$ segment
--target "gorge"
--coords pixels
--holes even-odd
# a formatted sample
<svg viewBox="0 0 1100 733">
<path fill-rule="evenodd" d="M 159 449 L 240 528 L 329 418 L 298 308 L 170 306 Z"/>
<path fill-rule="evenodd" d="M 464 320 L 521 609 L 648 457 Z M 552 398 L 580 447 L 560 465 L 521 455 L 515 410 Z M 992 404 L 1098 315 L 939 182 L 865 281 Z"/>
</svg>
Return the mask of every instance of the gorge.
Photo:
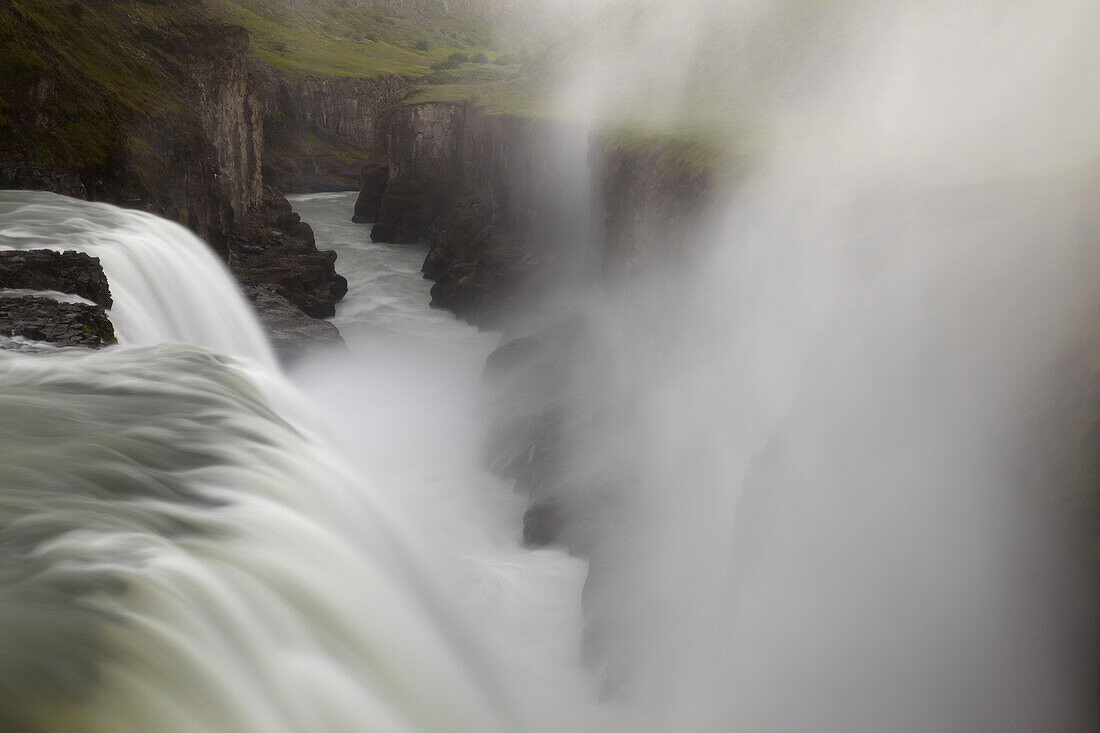
<svg viewBox="0 0 1100 733">
<path fill-rule="evenodd" d="M 562 2 L 222 0 L 9 1 L 0 17 L 0 285 L 0 729 L 19 731 L 1094 730 L 1100 717 L 1100 266 L 1100 103 L 1093 3 L 978 2 Z"/>
</svg>

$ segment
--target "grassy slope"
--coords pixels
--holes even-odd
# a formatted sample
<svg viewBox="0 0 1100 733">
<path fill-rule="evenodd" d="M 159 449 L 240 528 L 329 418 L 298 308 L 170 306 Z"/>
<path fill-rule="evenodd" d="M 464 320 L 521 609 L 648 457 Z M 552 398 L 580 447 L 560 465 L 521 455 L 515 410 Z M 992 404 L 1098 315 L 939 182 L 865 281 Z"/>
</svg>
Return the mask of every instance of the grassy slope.
<svg viewBox="0 0 1100 733">
<path fill-rule="evenodd" d="M 155 3 L 147 0 L 11 0 L 0 4 L 0 136 L 0 152 L 75 171 L 96 171 L 124 161 L 139 161 L 150 154 L 133 130 L 147 123 L 177 125 L 194 120 L 194 113 L 178 93 L 178 78 L 182 73 L 177 49 L 194 49 L 225 23 L 244 26 L 251 34 L 250 48 L 282 76 L 372 76 L 391 74 L 448 80 L 500 76 L 498 67 L 468 64 L 458 70 L 435 72 L 430 67 L 455 52 L 497 54 L 488 48 L 489 28 L 475 18 L 452 17 L 430 12 L 417 21 L 344 5 L 336 0 L 188 0 Z M 413 48 L 420 43 L 428 43 L 427 53 Z"/>
<path fill-rule="evenodd" d="M 135 2 L 86 3 L 51 0 L 13 0 L 0 10 L 0 104 L 0 150 L 23 154 L 39 162 L 88 171 L 105 165 L 113 153 L 139 144 L 130 134 L 131 126 L 139 121 L 162 119 L 188 114 L 186 105 L 173 90 L 171 43 L 210 21 L 194 3 L 182 2 L 160 7 Z"/>
<path fill-rule="evenodd" d="M 712 93 L 719 83 L 714 74 L 725 74 L 728 67 L 722 63 L 728 39 L 721 29 L 699 43 L 698 58 L 707 60 L 711 73 L 701 88 L 653 106 L 650 89 L 632 96 L 620 77 L 624 69 L 631 70 L 630 58 L 644 54 L 648 44 L 661 48 L 669 42 L 662 34 L 664 26 L 650 15 L 661 12 L 660 7 L 635 0 L 621 0 L 578 20 L 575 26 L 564 31 L 511 78 L 493 82 L 425 85 L 403 98 L 402 104 L 441 102 L 468 103 L 491 114 L 572 121 L 580 116 L 571 108 L 566 80 L 583 80 L 593 66 L 607 71 L 600 76 L 614 92 L 600 99 L 606 106 L 596 122 L 603 143 L 611 148 L 660 161 L 671 170 L 682 172 L 719 171 L 743 155 L 755 142 L 743 125 L 730 125 L 730 99 Z"/>
<path fill-rule="evenodd" d="M 475 18 L 451 16 L 441 11 L 431 14 L 427 20 L 413 20 L 359 7 L 347 7 L 334 0 L 313 0 L 300 6 L 271 0 L 205 0 L 222 19 L 248 28 L 253 40 L 252 49 L 257 56 L 284 76 L 346 76 L 371 77 L 383 74 L 426 76 L 432 73 L 431 66 L 457 52 L 495 56 L 496 52 L 490 48 L 489 26 Z M 428 51 L 417 50 L 417 43 L 427 44 Z"/>
</svg>

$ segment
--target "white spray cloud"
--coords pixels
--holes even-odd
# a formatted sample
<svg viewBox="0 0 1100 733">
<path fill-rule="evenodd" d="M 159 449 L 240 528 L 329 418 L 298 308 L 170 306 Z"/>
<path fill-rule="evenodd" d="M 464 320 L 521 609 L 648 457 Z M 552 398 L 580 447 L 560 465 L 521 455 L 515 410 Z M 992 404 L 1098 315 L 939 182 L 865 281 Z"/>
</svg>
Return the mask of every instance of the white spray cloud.
<svg viewBox="0 0 1100 733">
<path fill-rule="evenodd" d="M 586 513 L 569 532 L 588 534 L 594 562 L 587 598 L 600 649 L 622 696 L 651 704 L 658 720 L 695 729 L 802 730 L 1089 730 L 1096 712 L 1082 688 L 1081 651 L 1061 628 L 1062 598 L 1040 596 L 1050 559 L 1035 554 L 1037 525 L 1026 510 L 1027 421 L 1033 381 L 1070 339 L 1096 301 L 1100 125 L 1096 3 L 1095 2 L 687 3 L 648 5 L 621 42 L 575 61 L 565 88 L 593 121 L 634 114 L 643 99 L 653 120 L 736 110 L 766 133 L 753 178 L 739 187 L 692 273 L 681 279 L 657 272 L 645 285 L 597 301 L 590 320 L 607 354 L 600 367 L 578 372 L 576 413 L 590 412 L 593 394 L 618 418 L 595 431 L 568 456 L 574 474 L 558 498 Z M 686 80 L 708 77 L 714 105 Z M 628 480 L 607 484 L 597 478 L 625 470 Z M 720 57 L 730 63 L 719 72 L 699 66 Z"/>
</svg>

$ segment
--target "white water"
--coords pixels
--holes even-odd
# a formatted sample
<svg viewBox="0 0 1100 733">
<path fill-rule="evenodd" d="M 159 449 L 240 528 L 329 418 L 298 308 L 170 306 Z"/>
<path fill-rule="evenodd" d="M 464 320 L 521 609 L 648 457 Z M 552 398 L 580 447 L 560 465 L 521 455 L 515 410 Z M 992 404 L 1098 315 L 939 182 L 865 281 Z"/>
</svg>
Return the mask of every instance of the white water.
<svg viewBox="0 0 1100 733">
<path fill-rule="evenodd" d="M 348 455 L 355 456 L 357 470 L 381 482 L 404 513 L 424 531 L 424 548 L 442 567 L 448 600 L 483 637 L 492 637 L 493 667 L 509 680 L 509 694 L 530 714 L 542 717 L 552 710 L 554 731 L 594 697 L 593 681 L 579 668 L 581 623 L 580 594 L 587 565 L 557 549 L 530 550 L 520 547 L 526 498 L 514 492 L 509 482 L 493 477 L 481 465 L 481 377 L 486 358 L 499 341 L 497 333 L 480 332 L 445 311 L 428 309 L 430 283 L 419 274 L 427 250 L 421 246 L 370 243 L 368 226 L 349 222 L 355 193 L 291 196 L 295 209 L 313 224 L 320 246 L 336 249 L 340 270 L 349 280 L 349 291 L 333 318 L 351 347 L 351 356 L 325 355 L 297 368 L 291 376 L 327 416 Z"/>
<path fill-rule="evenodd" d="M 86 202 L 41 192 L 6 192 L 0 202 L 0 249 L 30 249 L 77 250 L 99 257 L 108 279 L 114 303 L 110 313 L 120 343 L 134 345 L 180 343 L 196 345 L 220 353 L 248 358 L 273 367 L 274 357 L 245 300 L 207 246 L 181 226 L 142 212 L 125 210 L 106 204 Z"/>
<path fill-rule="evenodd" d="M 504 731 L 562 728 L 564 712 L 545 718 L 549 700 L 581 704 L 593 695 L 577 665 L 582 563 L 555 551 L 528 552 L 519 548 L 521 502 L 476 467 L 477 422 L 470 423 L 481 363 L 494 339 L 427 308 L 421 281 L 407 271 L 408 252 L 370 246 L 344 272 L 392 271 L 391 295 L 354 289 L 343 320 L 364 307 L 384 322 L 375 303 L 399 304 L 401 339 L 385 340 L 349 329 L 354 355 L 340 366 L 308 365 L 295 377 L 313 392 L 327 419 L 266 363 L 266 348 L 241 361 L 189 345 L 121 346 L 98 352 L 67 350 L 38 355 L 0 353 L 0 729 L 18 731 Z M 86 247 L 105 262 L 127 339 L 177 341 L 194 332 L 202 345 L 256 332 L 254 320 L 222 286 L 229 282 L 212 257 L 169 223 L 99 205 L 89 208 L 46 194 L 0 193 L 5 241 Z M 126 304 L 157 288 L 138 277 L 162 261 L 174 271 L 173 297 L 154 299 L 152 319 L 129 318 Z M 225 307 L 211 333 L 182 315 L 206 299 Z M 318 238 L 351 256 L 358 246 L 329 236 L 365 238 L 365 229 L 322 226 Z M 350 213 L 350 197 L 328 197 L 333 215 Z M 354 450 L 352 462 L 330 444 L 335 440 Z M 142 242 L 174 248 L 167 254 L 148 252 Z M 434 348 L 436 369 L 421 366 Z"/>
</svg>

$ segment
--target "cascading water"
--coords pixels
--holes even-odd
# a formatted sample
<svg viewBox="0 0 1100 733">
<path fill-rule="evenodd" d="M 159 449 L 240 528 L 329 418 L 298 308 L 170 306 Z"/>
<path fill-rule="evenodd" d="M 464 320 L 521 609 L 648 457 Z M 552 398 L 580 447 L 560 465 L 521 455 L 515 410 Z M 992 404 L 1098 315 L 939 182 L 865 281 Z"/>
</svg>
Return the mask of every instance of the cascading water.
<svg viewBox="0 0 1100 733">
<path fill-rule="evenodd" d="M 664 99 L 649 121 L 677 120 L 677 104 L 724 95 L 758 152 L 716 229 L 701 233 L 698 260 L 678 273 L 641 275 L 622 291 L 601 281 L 590 303 L 569 303 L 593 337 L 567 356 L 568 390 L 552 408 L 572 433 L 560 443 L 566 477 L 541 495 L 573 511 L 565 533 L 593 557 L 585 592 L 590 654 L 607 676 L 608 716 L 592 717 L 590 681 L 574 667 L 584 564 L 557 551 L 517 549 L 522 502 L 477 467 L 474 384 L 492 340 L 422 308 L 428 285 L 414 280 L 422 251 L 365 244 L 365 233 L 341 222 L 352 209 L 347 195 L 296 199 L 329 247 L 338 240 L 353 290 L 337 318 L 356 354 L 318 357 L 293 373 L 323 418 L 277 372 L 256 325 L 222 269 L 191 235 L 153 217 L 41 194 L 0 193 L 0 246 L 79 248 L 101 257 L 116 296 L 113 316 L 124 345 L 98 353 L 0 354 L 0 728 L 22 731 L 338 731 L 645 730 L 614 707 L 635 707 L 654 730 L 1095 730 L 1097 707 L 1074 623 L 1086 614 L 1062 585 L 1079 579 L 1042 544 L 1050 529 L 1027 512 L 1046 498 L 1027 481 L 1044 454 L 1031 454 L 1034 384 L 1096 308 L 1099 93 L 1095 93 L 1097 5 L 1085 0 L 934 0 L 786 2 L 696 0 L 655 4 L 657 48 L 581 56 L 580 110 L 629 116 Z M 698 37 L 719 37 L 730 20 L 742 24 L 718 53 L 694 54 Z M 508 655 L 478 639 L 492 635 Z M 704 75 L 717 62 L 729 75 Z"/>
<path fill-rule="evenodd" d="M 115 317 L 124 343 L 193 342 L 28 355 L 0 351 L 0 729 L 16 731 L 508 731 L 538 728 L 516 710 L 517 668 L 505 669 L 477 634 L 475 613 L 510 611 L 489 629 L 509 636 L 524 613 L 533 614 L 552 645 L 555 608 L 575 607 L 583 566 L 559 552 L 525 553 L 518 546 L 518 517 L 505 511 L 514 531 L 477 553 L 467 524 L 448 549 L 467 559 L 448 564 L 432 557 L 423 533 L 431 525 L 394 497 L 417 488 L 396 484 L 400 470 L 368 461 L 354 471 L 333 445 L 322 420 L 271 366 L 263 338 L 226 273 L 202 244 L 173 224 L 149 216 L 42 194 L 0 192 L 4 243 L 84 249 L 102 259 L 116 297 Z M 523 567 L 535 567 L 562 596 L 522 600 Z M 436 475 L 440 495 L 455 494 L 469 477 Z M 375 418 L 396 417 L 412 405 L 367 405 Z M 373 375 L 348 371 L 344 388 Z M 433 447 L 422 435 L 403 449 Z M 467 601 L 446 598 L 464 587 Z M 220 347 L 244 360 L 200 348 Z M 366 475 L 383 478 L 389 485 L 369 484 Z M 348 414 L 348 430 L 357 431 L 354 414 Z M 435 519 L 436 536 L 448 526 Z"/>
<path fill-rule="evenodd" d="M 100 258 L 115 300 L 110 315 L 121 344 L 148 345 L 170 342 L 193 344 L 219 353 L 249 358 L 271 367 L 275 359 L 257 322 L 249 313 L 249 306 L 205 244 L 181 226 L 142 212 L 124 210 L 110 205 L 80 201 L 46 192 L 5 192 L 0 202 L 0 249 L 33 249 L 78 250 Z"/>
</svg>

